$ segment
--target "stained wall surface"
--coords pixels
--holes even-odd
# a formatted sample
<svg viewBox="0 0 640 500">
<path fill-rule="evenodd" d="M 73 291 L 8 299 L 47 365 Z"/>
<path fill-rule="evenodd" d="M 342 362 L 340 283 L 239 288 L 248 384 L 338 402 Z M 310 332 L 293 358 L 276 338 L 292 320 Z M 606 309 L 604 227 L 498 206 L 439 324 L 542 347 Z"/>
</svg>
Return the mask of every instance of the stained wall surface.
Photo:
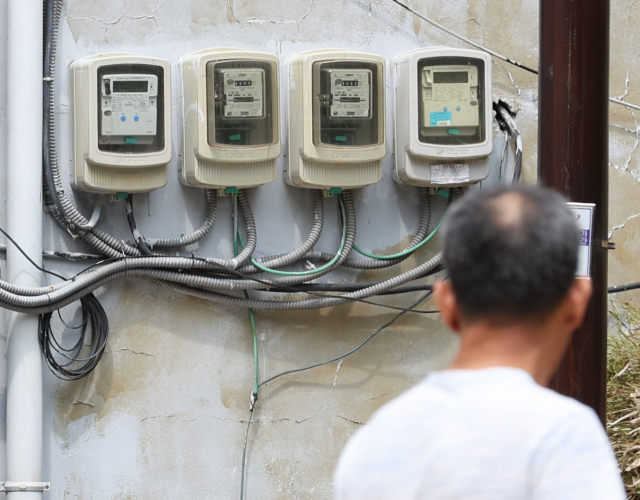
<svg viewBox="0 0 640 500">
<path fill-rule="evenodd" d="M 51 499 L 145 500 L 154 498 L 223 499 L 239 497 L 241 458 L 253 379 L 253 347 L 247 311 L 187 298 L 140 281 L 130 280 L 112 284 L 98 292 L 111 322 L 111 337 L 105 356 L 94 374 L 81 382 L 65 383 L 46 373 L 45 478 L 52 482 Z M 467 48 L 465 44 L 413 17 L 388 0 L 66 0 L 62 21 L 57 85 L 59 151 L 61 163 L 66 170 L 71 161 L 68 63 L 91 54 L 119 51 L 166 58 L 173 63 L 174 137 L 169 186 L 137 199 L 136 214 L 142 233 L 158 238 L 188 233 L 200 224 L 204 206 L 203 192 L 181 186 L 177 177 L 180 128 L 179 124 L 177 59 L 187 53 L 209 47 L 232 46 L 275 53 L 282 59 L 310 48 L 332 47 L 379 53 L 387 59 L 420 46 L 442 45 Z M 342 445 L 378 408 L 434 370 L 446 366 L 456 352 L 456 340 L 433 315 L 405 315 L 359 351 L 345 360 L 276 380 L 263 388 L 249 435 L 246 499 L 331 499 L 331 476 Z M 354 303 L 340 308 L 297 312 L 257 312 L 260 378 L 329 359 L 351 349 L 395 316 L 395 311 Z M 536 0 L 412 0 L 411 5 L 450 28 L 530 66 L 538 66 L 538 6 Z M 611 253 L 610 283 L 640 280 L 636 256 L 640 246 L 640 168 L 636 152 L 640 139 L 636 115 L 623 107 L 611 105 L 611 190 L 610 229 L 619 249 Z M 399 186 L 390 180 L 392 131 L 390 118 L 387 122 L 388 151 L 381 183 L 357 191 L 358 245 L 385 253 L 402 247 L 417 228 L 417 188 Z M 258 255 L 282 253 L 302 243 L 311 227 L 312 207 L 309 192 L 285 186 L 280 176 L 274 183 L 249 191 L 258 226 Z M 638 55 L 640 7 L 635 0 L 613 0 L 611 94 L 640 104 Z M 524 143 L 524 179 L 535 182 L 537 127 L 537 77 L 494 59 L 494 95 L 513 104 Z M 231 199 L 221 198 L 215 230 L 193 250 L 202 255 L 231 256 Z M 104 205 L 101 227 L 128 240 L 123 204 L 98 196 L 74 193 L 77 204 L 89 215 L 95 203 Z M 335 253 L 339 240 L 335 198 L 327 200 L 326 224 L 318 249 Z M 90 251 L 45 219 L 46 249 Z M 0 70 L 0 169 L 18 168 L 5 163 L 5 81 Z M 330 280 L 370 281 L 400 272 L 396 269 L 380 272 L 342 272 Z M 436 239 L 401 266 L 402 271 L 434 254 L 441 243 Z M 58 272 L 77 273 L 83 266 L 48 260 L 47 265 Z M 492 166 L 494 181 L 504 141 L 498 129 Z M 378 302 L 406 306 L 420 298 L 417 293 Z M 0 225 L 5 219 L 4 182 L 0 182 Z M 444 199 L 434 199 L 434 221 L 443 213 Z M 0 65 L 6 60 L 6 41 L 0 34 Z M 390 117 L 393 85 L 387 81 L 387 111 Z M 0 8 L 0 33 L 4 32 L 6 16 L 4 1 Z M 79 320 L 72 308 L 62 314 L 66 321 Z M 436 307 L 427 299 L 424 310 Z"/>
</svg>

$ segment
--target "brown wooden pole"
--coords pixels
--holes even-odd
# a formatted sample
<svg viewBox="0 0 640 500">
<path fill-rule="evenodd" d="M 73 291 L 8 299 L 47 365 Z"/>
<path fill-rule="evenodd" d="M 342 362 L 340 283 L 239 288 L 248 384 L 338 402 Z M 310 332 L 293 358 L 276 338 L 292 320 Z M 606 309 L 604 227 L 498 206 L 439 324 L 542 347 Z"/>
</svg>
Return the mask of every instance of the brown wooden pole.
<svg viewBox="0 0 640 500">
<path fill-rule="evenodd" d="M 593 238 L 594 244 L 591 270 L 594 292 L 583 326 L 576 331 L 568 351 L 557 373 L 552 380 L 551 387 L 561 393 L 575 398 L 593 408 L 604 423 L 606 414 L 607 283 L 607 252 L 601 244 L 607 240 L 608 220 L 608 126 L 609 38 L 610 0 L 540 0 L 539 124 L 538 178 L 540 184 L 557 189 L 573 201 L 596 203 Z"/>
</svg>

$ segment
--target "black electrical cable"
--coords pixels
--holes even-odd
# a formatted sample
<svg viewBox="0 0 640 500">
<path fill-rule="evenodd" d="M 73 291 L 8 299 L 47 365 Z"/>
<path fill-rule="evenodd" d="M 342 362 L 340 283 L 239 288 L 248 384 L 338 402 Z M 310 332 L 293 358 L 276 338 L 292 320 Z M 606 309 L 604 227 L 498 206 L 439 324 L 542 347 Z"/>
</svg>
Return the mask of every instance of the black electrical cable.
<svg viewBox="0 0 640 500">
<path fill-rule="evenodd" d="M 40 315 L 38 333 L 40 348 L 50 370 L 57 377 L 66 381 L 78 380 L 88 375 L 96 367 L 105 351 L 109 333 L 109 326 L 108 319 L 104 310 L 97 298 L 91 293 L 81 299 L 82 322 L 79 326 L 67 328 L 79 330 L 78 339 L 72 347 L 66 348 L 62 346 L 62 342 L 56 339 L 51 326 L 52 312 Z M 89 339 L 89 345 L 85 346 L 86 339 Z M 88 353 L 83 355 L 83 350 Z"/>
<path fill-rule="evenodd" d="M 271 377 L 260 383 L 259 388 L 274 380 L 283 376 L 308 370 L 334 362 L 343 359 L 359 350 L 366 344 L 382 331 L 393 324 L 395 321 L 408 312 L 414 312 L 413 309 L 419 305 L 432 295 L 433 291 L 429 291 L 413 304 L 395 316 L 388 322 L 374 332 L 356 347 L 346 353 L 326 361 L 321 362 L 305 367 L 286 371 Z"/>
<path fill-rule="evenodd" d="M 247 280 L 258 282 L 269 287 L 266 291 L 276 290 L 281 293 L 302 293 L 323 298 L 328 297 L 341 298 L 341 295 L 330 295 L 314 292 L 312 286 L 316 286 L 325 289 L 322 291 L 355 291 L 382 282 L 352 284 L 326 283 L 313 283 L 291 286 L 278 285 L 274 287 L 272 283 L 221 265 L 204 258 L 193 255 L 189 258 L 218 266 L 220 270 Z M 38 266 L 10 236 L 0 227 L 1 231 L 37 269 L 60 278 L 65 281 L 72 281 L 76 277 L 104 263 L 130 259 L 145 258 L 148 256 L 130 256 L 114 258 L 109 258 L 89 266 L 71 278 L 67 278 Z M 377 303 L 370 300 L 350 297 L 342 297 L 351 301 L 364 303 L 384 308 L 420 314 L 433 314 L 439 311 L 409 311 L 401 307 Z M 227 275 L 221 275 L 199 272 L 187 271 L 183 274 L 191 274 L 216 277 L 220 279 L 234 279 Z M 402 290 L 394 293 L 406 293 L 428 289 L 429 285 L 414 285 L 419 288 Z M 439 266 L 422 276 L 416 276 L 415 280 L 444 270 L 444 266 Z M 395 290 L 391 290 L 375 295 L 393 295 Z M 349 290 L 349 285 L 355 286 L 353 290 Z M 162 257 L 153 253 L 152 257 Z M 407 287 L 398 287 L 399 290 Z M 335 289 L 331 290 L 332 285 Z"/>
<path fill-rule="evenodd" d="M 496 102 L 493 103 L 493 109 L 495 112 L 495 118 L 501 130 L 507 132 L 507 133 L 515 143 L 515 160 L 512 184 L 518 184 L 521 177 L 523 153 L 521 135 L 517 127 L 514 119 L 516 114 L 507 103 L 500 99 Z"/>
<path fill-rule="evenodd" d="M 61 279 L 65 281 L 68 279 L 54 272 L 48 270 L 40 266 L 32 260 L 26 252 L 22 248 L 4 229 L 0 227 L 0 231 L 19 251 L 35 268 L 45 273 L 56 277 Z"/>
<path fill-rule="evenodd" d="M 621 292 L 633 290 L 640 289 L 640 282 L 634 282 L 636 283 L 632 283 L 610 287 L 608 289 L 608 293 L 611 294 L 619 293 Z"/>
<path fill-rule="evenodd" d="M 415 16 L 421 19 L 456 38 L 477 48 L 495 57 L 531 73 L 537 75 L 538 71 L 523 64 L 487 48 L 462 36 L 438 23 L 397 0 L 391 0 L 391 1 L 409 12 Z"/>
<path fill-rule="evenodd" d="M 392 319 L 380 327 L 370 335 L 362 342 L 358 346 L 343 354 L 334 358 L 301 368 L 286 371 L 271 377 L 258 384 L 259 388 L 280 377 L 291 374 L 305 371 L 341 360 L 347 357 L 361 349 L 365 345 L 381 332 L 393 324 L 402 316 L 408 312 L 412 312 L 413 309 L 425 301 L 434 292 L 430 291 L 425 294 L 417 301 L 410 306 L 394 316 Z M 245 437 L 242 456 L 241 485 L 240 499 L 243 500 L 244 496 L 245 470 L 247 449 L 249 432 L 255 407 L 253 403 L 250 407 L 245 434 Z"/>
<path fill-rule="evenodd" d="M 331 292 L 354 292 L 377 284 L 380 282 L 361 282 L 357 283 L 306 283 L 285 288 L 274 287 L 267 290 L 259 290 L 265 292 L 292 293 L 303 293 L 309 291 L 320 292 L 324 291 Z M 420 285 L 404 285 L 388 291 L 383 292 L 377 295 L 393 295 L 416 292 L 417 291 L 427 291 L 432 290 L 432 285 L 428 284 Z M 439 271 L 445 270 L 441 268 Z"/>
<path fill-rule="evenodd" d="M 153 256 L 154 254 L 149 248 L 137 228 L 133 210 L 133 195 L 129 193 L 125 199 L 126 203 L 126 212 L 128 224 L 137 247 L 144 256 Z"/>
</svg>

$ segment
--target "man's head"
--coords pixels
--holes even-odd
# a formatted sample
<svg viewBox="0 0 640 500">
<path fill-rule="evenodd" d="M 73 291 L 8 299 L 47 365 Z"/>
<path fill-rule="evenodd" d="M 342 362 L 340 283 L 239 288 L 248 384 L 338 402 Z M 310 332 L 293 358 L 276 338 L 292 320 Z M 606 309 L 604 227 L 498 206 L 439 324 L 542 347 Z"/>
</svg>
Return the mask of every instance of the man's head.
<svg viewBox="0 0 640 500">
<path fill-rule="evenodd" d="M 544 322 L 566 302 L 571 302 L 572 321 L 580 323 L 590 295 L 590 282 L 574 279 L 577 262 L 579 233 L 573 213 L 569 210 L 563 197 L 547 189 L 523 186 L 515 188 L 503 188 L 483 190 L 466 196 L 449 211 L 445 228 L 444 259 L 450 279 L 439 286 L 440 300 L 449 293 L 448 302 L 440 305 L 445 319 L 456 330 L 456 323 L 472 323 L 480 321 L 492 323 Z M 452 306 L 454 311 L 443 311 Z M 452 313 L 455 317 L 447 318 Z"/>
</svg>

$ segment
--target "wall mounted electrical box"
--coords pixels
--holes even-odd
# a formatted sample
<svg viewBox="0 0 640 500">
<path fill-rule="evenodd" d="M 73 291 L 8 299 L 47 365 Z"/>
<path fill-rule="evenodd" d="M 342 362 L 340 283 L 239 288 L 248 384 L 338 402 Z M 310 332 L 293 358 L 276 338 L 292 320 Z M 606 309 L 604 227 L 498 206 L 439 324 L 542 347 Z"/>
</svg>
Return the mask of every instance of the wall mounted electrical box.
<svg viewBox="0 0 640 500">
<path fill-rule="evenodd" d="M 285 182 L 294 186 L 317 189 L 343 188 L 348 189 L 360 187 L 378 182 L 382 174 L 382 160 L 385 156 L 384 103 L 385 79 L 385 61 L 381 56 L 336 49 L 321 49 L 301 53 L 287 60 L 289 73 L 288 126 L 288 165 L 285 169 Z"/>
<path fill-rule="evenodd" d="M 183 139 L 181 177 L 182 182 L 193 187 L 214 188 L 222 189 L 227 187 L 244 188 L 256 186 L 273 181 L 277 174 L 276 161 L 280 154 L 279 123 L 279 113 L 278 58 L 274 55 L 231 48 L 202 50 L 185 56 L 179 62 L 182 71 Z"/>
<path fill-rule="evenodd" d="M 73 132 L 74 164 L 72 184 L 74 188 L 85 191 L 109 193 L 125 192 L 132 193 L 149 191 L 163 187 L 168 180 L 167 165 L 171 158 L 171 112 L 170 65 L 167 60 L 122 53 L 106 53 L 85 58 L 70 64 L 70 76 L 73 108 Z"/>
<path fill-rule="evenodd" d="M 470 185 L 487 177 L 489 170 L 488 157 L 492 150 L 492 120 L 491 59 L 488 54 L 478 51 L 438 47 L 417 49 L 400 55 L 391 62 L 395 81 L 395 159 L 394 180 L 402 183 L 433 187 Z"/>
</svg>

